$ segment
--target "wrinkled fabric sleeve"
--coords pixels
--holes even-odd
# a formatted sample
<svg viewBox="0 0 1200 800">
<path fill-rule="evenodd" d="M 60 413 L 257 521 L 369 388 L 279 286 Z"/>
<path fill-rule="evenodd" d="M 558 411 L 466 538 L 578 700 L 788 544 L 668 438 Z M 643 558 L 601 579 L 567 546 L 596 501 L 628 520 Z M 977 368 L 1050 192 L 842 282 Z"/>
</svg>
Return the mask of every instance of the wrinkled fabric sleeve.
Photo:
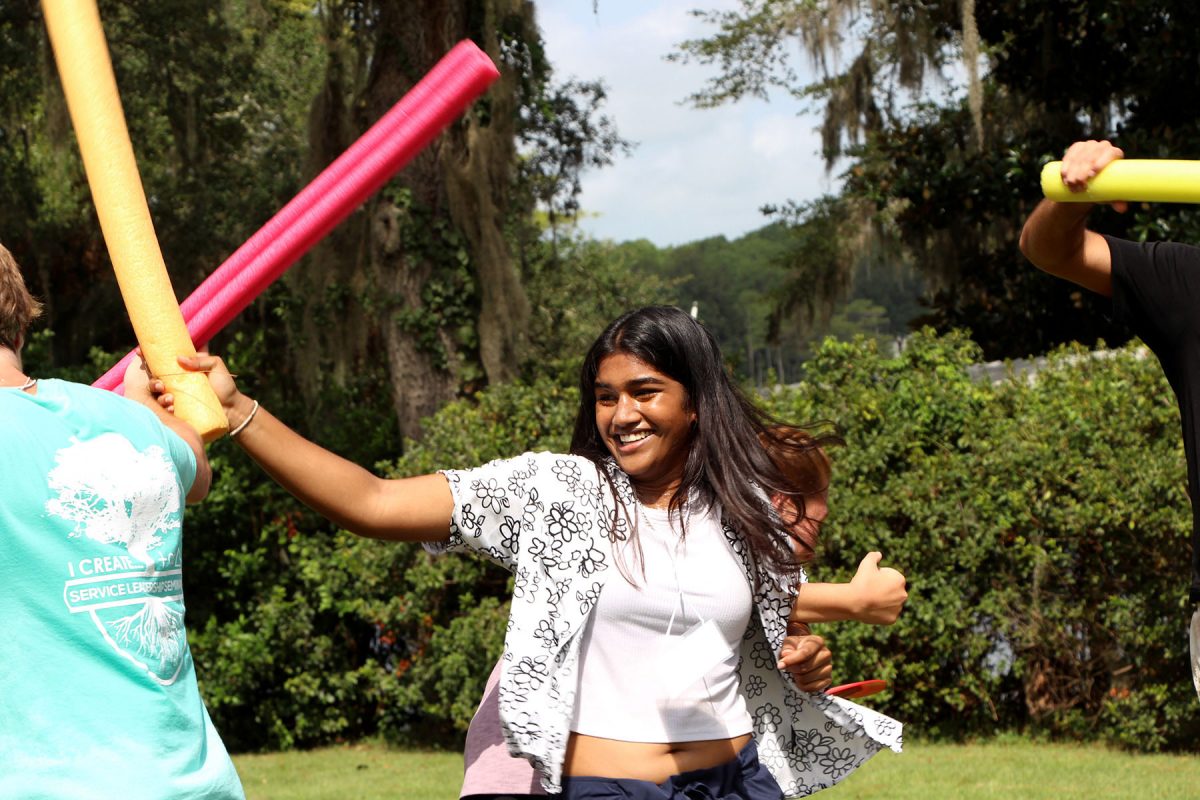
<svg viewBox="0 0 1200 800">
<path fill-rule="evenodd" d="M 475 468 L 462 470 L 442 470 L 441 474 L 447 479 L 454 501 L 449 538 L 443 542 L 424 543 L 426 550 L 434 553 L 475 551 L 509 571 L 514 571 L 520 546 L 522 531 L 531 502 L 536 502 L 537 492 L 532 480 L 539 470 L 535 454 L 525 454 L 516 458 L 496 460 Z"/>
</svg>

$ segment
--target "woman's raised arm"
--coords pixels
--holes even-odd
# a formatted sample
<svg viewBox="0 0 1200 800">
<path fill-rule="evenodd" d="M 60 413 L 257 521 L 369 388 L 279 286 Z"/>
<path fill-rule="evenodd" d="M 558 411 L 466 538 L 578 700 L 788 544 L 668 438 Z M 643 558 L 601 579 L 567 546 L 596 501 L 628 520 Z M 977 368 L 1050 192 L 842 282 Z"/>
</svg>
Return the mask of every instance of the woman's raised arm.
<svg viewBox="0 0 1200 800">
<path fill-rule="evenodd" d="M 790 621 L 811 623 L 850 620 L 871 624 L 890 625 L 897 620 L 907 598 L 905 577 L 893 568 L 879 566 L 883 554 L 875 550 L 863 558 L 854 577 L 847 583 L 801 583 L 790 617 Z"/>
<path fill-rule="evenodd" d="M 384 479 L 299 435 L 240 391 L 220 357 L 202 354 L 178 359 L 185 369 L 205 372 L 225 411 L 233 438 L 274 480 L 309 507 L 352 533 L 373 538 L 412 541 L 441 541 L 447 539 L 454 501 L 447 481 L 440 473 L 401 479 Z M 162 401 L 168 405 L 173 398 L 163 394 Z M 155 382 L 154 391 L 162 391 L 161 382 Z"/>
</svg>

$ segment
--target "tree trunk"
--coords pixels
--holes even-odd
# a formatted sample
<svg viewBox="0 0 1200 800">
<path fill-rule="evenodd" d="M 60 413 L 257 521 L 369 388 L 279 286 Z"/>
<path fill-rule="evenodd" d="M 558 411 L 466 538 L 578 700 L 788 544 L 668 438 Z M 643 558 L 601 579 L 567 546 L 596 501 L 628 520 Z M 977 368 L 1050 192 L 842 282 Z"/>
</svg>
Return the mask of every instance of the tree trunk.
<svg viewBox="0 0 1200 800">
<path fill-rule="evenodd" d="M 538 37 L 532 3 L 525 0 L 490 0 L 482 29 L 468 32 L 501 68 L 501 76 L 488 93 L 488 115 L 468 114 L 464 124 L 448 132 L 448 147 L 442 151 L 442 166 L 446 176 L 450 216 L 469 243 L 480 287 L 478 330 L 481 362 L 489 383 L 499 383 L 513 379 L 525 349 L 525 336 L 531 309 L 504 234 L 516 160 L 516 125 L 523 75 L 501 59 L 498 31 L 502 28 L 517 33 L 523 42 L 536 42 Z"/>
<path fill-rule="evenodd" d="M 521 37 L 537 37 L 532 3 L 521 0 L 425 0 L 407 3 L 345 3 L 335 7 L 344 13 L 335 22 L 341 30 L 352 12 L 361 14 L 359 37 L 372 36 L 369 49 L 360 44 L 355 55 L 331 41 L 331 67 L 312 133 L 314 152 L 325 165 L 352 143 L 336 120 L 354 117 L 356 132 L 365 131 L 462 39 L 474 39 L 500 67 L 503 76 L 475 106 L 415 158 L 370 204 L 361 224 L 318 249 L 303 276 L 307 310 L 302 325 L 317 349 L 311 370 L 332 369 L 332 379 L 340 382 L 380 345 L 387 362 L 401 434 L 415 439 L 420 437 L 419 421 L 456 396 L 481 368 L 489 383 L 513 379 L 522 356 L 530 309 L 504 234 L 516 161 L 515 130 L 522 83 L 520 68 L 501 61 L 499 30 Z M 470 295 L 470 280 L 461 280 L 458 247 L 465 251 L 476 294 Z M 361 94 L 353 89 L 352 70 L 369 64 Z M 475 327 L 478 352 L 457 333 L 465 325 Z M 303 385 L 319 391 L 315 372 Z"/>
</svg>

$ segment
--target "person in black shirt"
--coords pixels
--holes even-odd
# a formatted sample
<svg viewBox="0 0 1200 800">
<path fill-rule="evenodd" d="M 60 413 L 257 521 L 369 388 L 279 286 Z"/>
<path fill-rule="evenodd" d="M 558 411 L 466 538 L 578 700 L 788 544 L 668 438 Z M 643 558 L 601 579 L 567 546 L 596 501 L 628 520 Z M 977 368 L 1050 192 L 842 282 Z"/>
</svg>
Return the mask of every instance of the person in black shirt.
<svg viewBox="0 0 1200 800">
<path fill-rule="evenodd" d="M 1193 676 L 1200 695 L 1200 505 L 1200 312 L 1200 247 L 1168 242 L 1137 243 L 1095 233 L 1086 227 L 1091 203 L 1062 203 L 1043 199 L 1024 224 L 1019 246 L 1036 267 L 1112 299 L 1114 316 L 1128 324 L 1158 358 L 1179 405 L 1187 467 L 1188 489 L 1192 504 L 1192 562 L 1189 602 L 1198 603 L 1191 627 Z M 1123 151 L 1108 141 L 1074 142 L 1062 157 L 1062 181 L 1073 193 L 1085 190 L 1089 181 L 1111 162 L 1124 157 Z M 1127 203 L 1113 203 L 1114 209 L 1124 212 Z"/>
</svg>

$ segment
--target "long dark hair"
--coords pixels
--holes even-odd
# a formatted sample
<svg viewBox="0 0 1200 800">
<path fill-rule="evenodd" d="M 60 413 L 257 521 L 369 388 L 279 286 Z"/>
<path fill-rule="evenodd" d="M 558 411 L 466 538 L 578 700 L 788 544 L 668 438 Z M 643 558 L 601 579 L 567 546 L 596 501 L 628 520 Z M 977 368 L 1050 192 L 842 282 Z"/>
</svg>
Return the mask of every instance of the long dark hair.
<svg viewBox="0 0 1200 800">
<path fill-rule="evenodd" d="M 596 423 L 595 384 L 602 359 L 615 354 L 626 354 L 644 362 L 683 385 L 696 420 L 679 488 L 670 501 L 669 510 L 684 520 L 684 505 L 691 499 L 703 510 L 718 506 L 725 521 L 745 540 L 756 564 L 780 575 L 794 576 L 802 562 L 811 557 L 811 549 L 773 507 L 768 498 L 782 495 L 791 498 L 799 515 L 804 516 L 804 497 L 813 493 L 813 480 L 781 468 L 780 464 L 800 463 L 800 455 L 841 441 L 834 431 L 813 435 L 802 428 L 775 420 L 749 401 L 727 374 L 718 344 L 707 329 L 678 307 L 650 306 L 629 312 L 610 323 L 590 348 L 581 367 L 580 402 L 570 452 L 600 463 L 610 456 Z M 828 480 L 827 470 L 817 480 Z"/>
</svg>

